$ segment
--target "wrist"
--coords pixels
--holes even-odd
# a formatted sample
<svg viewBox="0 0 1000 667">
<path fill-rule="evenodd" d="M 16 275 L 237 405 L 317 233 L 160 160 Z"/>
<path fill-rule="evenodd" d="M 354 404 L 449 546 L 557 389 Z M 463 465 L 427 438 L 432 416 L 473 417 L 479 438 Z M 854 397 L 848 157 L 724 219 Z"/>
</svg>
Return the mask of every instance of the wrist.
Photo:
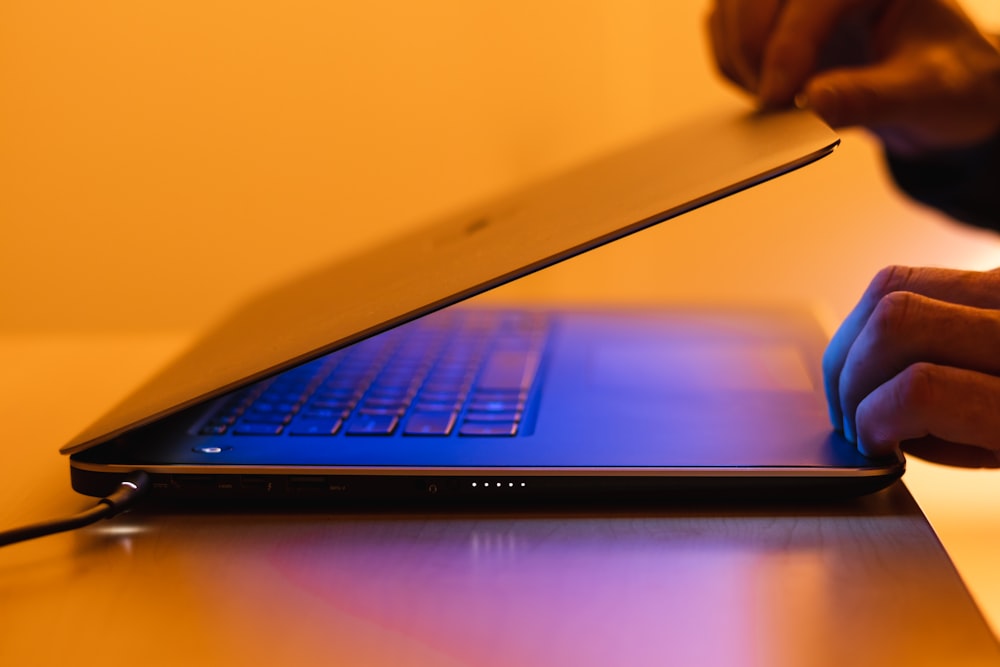
<svg viewBox="0 0 1000 667">
<path fill-rule="evenodd" d="M 1000 192 L 995 188 L 1000 179 L 1000 130 L 988 138 L 973 145 L 922 152 L 917 155 L 901 154 L 886 148 L 885 157 L 895 182 L 906 194 L 920 202 L 938 209 L 959 220 L 979 226 L 1000 230 Z"/>
</svg>

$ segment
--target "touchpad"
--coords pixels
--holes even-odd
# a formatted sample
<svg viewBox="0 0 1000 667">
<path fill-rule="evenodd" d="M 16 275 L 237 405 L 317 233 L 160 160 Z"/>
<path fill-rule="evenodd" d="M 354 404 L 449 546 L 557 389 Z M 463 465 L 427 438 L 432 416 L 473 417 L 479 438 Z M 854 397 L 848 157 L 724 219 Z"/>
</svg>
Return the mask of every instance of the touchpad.
<svg viewBox="0 0 1000 667">
<path fill-rule="evenodd" d="M 791 344 L 727 341 L 644 341 L 638 342 L 614 342 L 597 344 L 591 357 L 590 380 L 598 386 L 622 389 L 629 388 L 678 391 L 764 391 L 813 392 L 814 386 L 799 349 Z"/>
</svg>

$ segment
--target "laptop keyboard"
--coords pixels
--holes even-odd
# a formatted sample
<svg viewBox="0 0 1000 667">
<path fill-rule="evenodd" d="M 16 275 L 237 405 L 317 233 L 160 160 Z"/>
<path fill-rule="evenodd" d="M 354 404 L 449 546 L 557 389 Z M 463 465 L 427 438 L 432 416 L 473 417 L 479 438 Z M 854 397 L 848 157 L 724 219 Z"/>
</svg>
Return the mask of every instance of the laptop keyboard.
<svg viewBox="0 0 1000 667">
<path fill-rule="evenodd" d="M 197 430 L 200 435 L 263 436 L 440 436 L 474 436 L 511 437 L 523 432 L 525 409 L 536 382 L 549 326 L 544 314 L 500 311 L 447 310 L 425 317 L 256 384 L 228 397 Z"/>
</svg>

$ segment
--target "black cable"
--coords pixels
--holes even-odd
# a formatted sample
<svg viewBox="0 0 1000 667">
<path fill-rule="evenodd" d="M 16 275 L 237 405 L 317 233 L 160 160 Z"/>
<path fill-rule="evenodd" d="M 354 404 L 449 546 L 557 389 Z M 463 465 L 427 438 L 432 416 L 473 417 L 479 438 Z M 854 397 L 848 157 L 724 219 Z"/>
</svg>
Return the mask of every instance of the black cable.
<svg viewBox="0 0 1000 667">
<path fill-rule="evenodd" d="M 134 471 L 125 478 L 114 492 L 98 501 L 97 505 L 74 516 L 28 525 L 0 532 L 0 547 L 44 536 L 76 529 L 92 524 L 102 519 L 110 518 L 130 508 L 149 489 L 149 477 L 144 471 Z"/>
</svg>

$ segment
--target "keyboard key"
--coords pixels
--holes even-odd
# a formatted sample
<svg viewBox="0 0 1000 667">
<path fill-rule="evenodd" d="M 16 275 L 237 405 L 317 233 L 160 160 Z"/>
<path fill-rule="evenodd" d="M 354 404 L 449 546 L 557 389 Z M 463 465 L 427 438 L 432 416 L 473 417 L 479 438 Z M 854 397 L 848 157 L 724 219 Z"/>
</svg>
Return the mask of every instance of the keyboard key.
<svg viewBox="0 0 1000 667">
<path fill-rule="evenodd" d="M 453 430 L 458 414 L 454 412 L 415 412 L 409 419 L 404 430 L 404 435 L 443 436 L 449 435 Z"/>
<path fill-rule="evenodd" d="M 464 404 L 460 401 L 423 401 L 419 400 L 413 404 L 413 410 L 419 412 L 458 412 Z"/>
<path fill-rule="evenodd" d="M 356 401 L 346 400 L 317 400 L 309 403 L 307 410 L 329 410 L 337 412 L 353 409 Z"/>
<path fill-rule="evenodd" d="M 363 406 L 357 409 L 357 415 L 389 415 L 402 416 L 406 411 L 406 405 L 397 405 L 399 406 L 379 407 L 373 407 Z"/>
<path fill-rule="evenodd" d="M 253 404 L 249 411 L 251 413 L 261 414 L 288 413 L 295 411 L 298 407 L 296 403 L 274 403 L 259 401 Z"/>
<path fill-rule="evenodd" d="M 456 382 L 428 381 L 424 386 L 423 392 L 430 394 L 462 394 L 467 393 L 468 389 L 471 385 L 471 378 L 463 378 Z"/>
<path fill-rule="evenodd" d="M 283 429 L 283 425 L 252 423 L 245 423 L 241 422 L 233 428 L 233 435 L 240 435 L 265 436 L 275 436 L 280 435 Z"/>
<path fill-rule="evenodd" d="M 459 434 L 463 436 L 486 436 L 490 437 L 499 436 L 513 436 L 517 434 L 518 424 L 514 422 L 499 422 L 493 423 L 467 422 L 463 423 L 460 429 Z"/>
<path fill-rule="evenodd" d="M 336 409 L 318 408 L 309 407 L 302 412 L 301 417 L 306 420 L 336 420 L 345 418 L 350 415 L 350 410 L 345 408 Z"/>
<path fill-rule="evenodd" d="M 399 422 L 399 417 L 395 415 L 355 415 L 348 423 L 345 432 L 348 435 L 391 435 L 395 430 Z"/>
<path fill-rule="evenodd" d="M 465 416 L 465 422 L 475 422 L 484 423 L 491 422 L 495 423 L 500 422 L 520 422 L 522 413 L 518 411 L 492 412 L 480 412 L 468 411 Z"/>
<path fill-rule="evenodd" d="M 465 400 L 466 393 L 458 390 L 446 391 L 431 391 L 425 388 L 418 394 L 418 400 L 432 402 L 461 402 Z"/>
<path fill-rule="evenodd" d="M 361 393 L 356 386 L 352 385 L 347 387 L 335 388 L 322 387 L 317 391 L 315 395 L 318 400 L 328 400 L 333 401 L 337 400 L 348 401 L 354 400 L 360 397 Z"/>
<path fill-rule="evenodd" d="M 360 407 L 363 409 L 380 408 L 385 408 L 389 409 L 398 408 L 405 408 L 409 402 L 409 397 L 397 396 L 395 397 L 369 397 L 364 399 Z"/>
<path fill-rule="evenodd" d="M 530 386 L 537 368 L 538 358 L 534 352 L 519 350 L 500 349 L 491 354 L 476 384 L 477 389 L 488 390 L 525 390 Z"/>
<path fill-rule="evenodd" d="M 495 401 L 471 401 L 468 407 L 469 411 L 482 412 L 518 412 L 523 410 L 525 405 L 523 401 L 493 400 Z"/>
<path fill-rule="evenodd" d="M 496 389 L 492 390 L 477 390 L 472 393 L 469 400 L 473 402 L 486 401 L 525 401 L 527 398 L 527 392 L 522 390 L 516 389 L 501 390 Z"/>
<path fill-rule="evenodd" d="M 336 434 L 340 429 L 343 423 L 342 419 L 303 419 L 297 421 L 289 427 L 287 431 L 290 436 L 328 436 Z"/>
<path fill-rule="evenodd" d="M 291 421 L 293 415 L 276 413 L 275 414 L 265 413 L 259 414 L 251 412 L 243 416 L 240 423 L 247 424 L 263 424 L 284 425 Z"/>
</svg>

